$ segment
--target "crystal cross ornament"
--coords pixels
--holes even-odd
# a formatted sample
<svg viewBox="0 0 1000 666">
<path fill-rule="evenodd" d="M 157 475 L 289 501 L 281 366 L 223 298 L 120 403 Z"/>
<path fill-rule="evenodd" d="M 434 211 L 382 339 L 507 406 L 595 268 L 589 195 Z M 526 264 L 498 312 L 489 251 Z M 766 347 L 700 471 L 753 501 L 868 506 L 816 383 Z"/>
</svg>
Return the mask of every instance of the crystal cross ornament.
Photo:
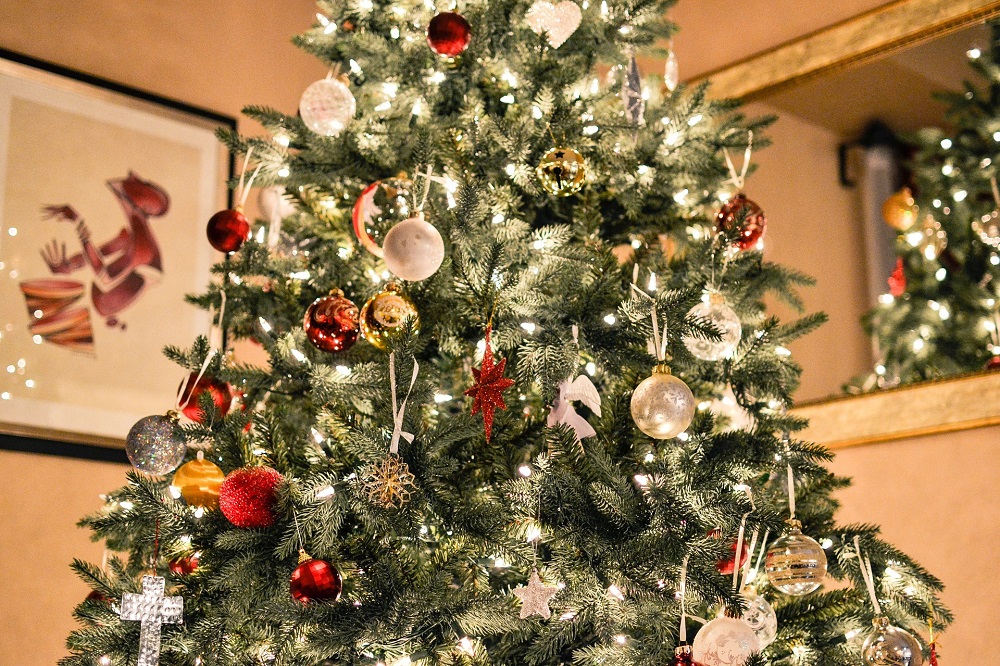
<svg viewBox="0 0 1000 666">
<path fill-rule="evenodd" d="M 171 597 L 164 597 L 165 579 L 157 576 L 147 575 L 142 578 L 143 594 L 127 593 L 123 595 L 120 614 L 121 620 L 141 621 L 141 628 L 138 661 L 138 666 L 157 666 L 160 650 L 162 623 L 174 624 L 182 622 L 183 606 L 183 598 L 179 596 Z"/>
</svg>

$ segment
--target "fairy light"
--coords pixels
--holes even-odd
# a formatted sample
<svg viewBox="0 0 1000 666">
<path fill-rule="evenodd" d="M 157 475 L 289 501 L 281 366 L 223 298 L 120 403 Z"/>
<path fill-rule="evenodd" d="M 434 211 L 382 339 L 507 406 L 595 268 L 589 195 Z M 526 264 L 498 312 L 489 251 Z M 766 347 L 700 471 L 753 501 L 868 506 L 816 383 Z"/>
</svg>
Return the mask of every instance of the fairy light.
<svg viewBox="0 0 1000 666">
<path fill-rule="evenodd" d="M 648 283 L 648 290 L 652 291 L 656 291 L 657 287 L 657 277 L 655 273 L 651 272 Z"/>
<path fill-rule="evenodd" d="M 541 108 L 537 106 L 533 106 L 532 111 L 532 117 L 537 120 L 541 119 L 543 116 L 543 112 Z"/>
<path fill-rule="evenodd" d="M 966 54 L 969 58 L 974 60 L 979 58 L 982 54 L 981 49 L 974 47 L 967 50 Z"/>
<path fill-rule="evenodd" d="M 290 139 L 288 135 L 283 133 L 279 133 L 274 136 L 274 141 L 279 145 L 287 148 L 290 144 Z"/>
<path fill-rule="evenodd" d="M 331 497 L 335 495 L 335 490 L 332 486 L 328 485 L 317 491 L 316 496 L 317 499 L 326 499 Z"/>
<path fill-rule="evenodd" d="M 394 662 L 393 662 L 392 666 L 411 666 L 412 662 L 410 657 L 408 655 L 402 657 Z"/>
<path fill-rule="evenodd" d="M 791 356 L 791 351 L 783 346 L 777 346 L 775 349 L 775 354 L 780 356 L 787 357 Z"/>
<path fill-rule="evenodd" d="M 886 371 L 886 367 L 881 364 L 879 364 L 875 366 L 875 370 L 876 374 L 881 375 L 885 375 Z"/>
<path fill-rule="evenodd" d="M 307 361 L 307 359 L 303 353 L 297 349 L 292 348 L 290 351 L 291 354 L 298 362 L 303 363 Z"/>
<path fill-rule="evenodd" d="M 520 325 L 521 328 L 529 334 L 534 334 L 537 328 L 536 324 L 532 322 L 522 322 Z"/>
<path fill-rule="evenodd" d="M 921 231 L 909 232 L 911 233 L 906 234 L 906 239 L 909 244 L 913 247 L 915 247 L 919 244 L 923 237 L 923 233 Z"/>
<path fill-rule="evenodd" d="M 680 131 L 676 129 L 672 129 L 666 136 L 664 141 L 667 145 L 671 146 L 675 146 L 681 141 L 682 135 Z"/>
<path fill-rule="evenodd" d="M 104 655 L 99 658 L 98 663 L 102 666 L 110 666 L 112 662 L 110 655 Z"/>
<path fill-rule="evenodd" d="M 290 170 L 287 166 L 283 166 L 277 171 L 277 175 L 282 178 L 287 178 L 290 174 Z"/>
<path fill-rule="evenodd" d="M 508 93 L 500 98 L 499 102 L 506 104 L 512 104 L 515 102 L 515 98 L 512 94 Z"/>
<path fill-rule="evenodd" d="M 289 274 L 289 278 L 300 280 L 307 280 L 311 277 L 311 273 L 307 270 L 295 272 Z"/>
<path fill-rule="evenodd" d="M 119 505 L 123 510 L 128 511 L 134 508 L 134 504 L 128 500 L 124 500 L 119 503 Z"/>
<path fill-rule="evenodd" d="M 944 267 L 940 267 L 935 273 L 935 277 L 938 282 L 943 281 L 947 275 L 947 271 Z"/>
<path fill-rule="evenodd" d="M 690 437 L 689 433 L 685 432 L 681 432 L 681 433 L 677 435 L 677 439 L 683 442 L 687 442 L 690 438 Z"/>
<path fill-rule="evenodd" d="M 346 376 L 351 376 L 352 372 L 349 366 L 343 365 L 336 365 L 335 370 L 340 374 Z"/>
<path fill-rule="evenodd" d="M 510 564 L 501 556 L 494 557 L 494 565 L 493 563 L 494 568 L 502 569 L 509 568 Z"/>
<path fill-rule="evenodd" d="M 171 485 L 168 488 L 168 492 L 173 499 L 180 499 L 182 495 L 181 494 L 181 489 L 175 486 Z"/>
<path fill-rule="evenodd" d="M 508 163 L 505 168 L 505 171 L 508 176 L 513 177 L 515 173 L 516 169 L 515 165 L 512 163 Z"/>
<path fill-rule="evenodd" d="M 535 542 L 541 538 L 541 529 L 535 525 L 531 525 L 526 532 L 526 542 L 529 543 Z"/>
<path fill-rule="evenodd" d="M 461 638 L 458 642 L 458 649 L 466 654 L 471 655 L 474 653 L 474 645 L 472 641 L 469 637 L 466 636 Z"/>
<path fill-rule="evenodd" d="M 197 518 L 201 518 L 205 515 L 205 511 L 204 507 L 200 507 L 200 506 L 195 509 L 194 513 L 194 517 Z"/>
<path fill-rule="evenodd" d="M 386 111 L 391 109 L 391 102 L 387 100 L 387 101 L 381 103 L 377 105 L 373 108 L 374 111 L 379 112 Z"/>
<path fill-rule="evenodd" d="M 851 641 L 861 633 L 861 629 L 852 629 L 845 633 L 845 638 L 847 641 Z"/>
<path fill-rule="evenodd" d="M 265 319 L 262 316 L 258 318 L 258 322 L 262 330 L 266 333 L 270 333 L 273 329 L 272 325 Z"/>
<path fill-rule="evenodd" d="M 940 145 L 942 149 L 947 150 L 951 148 L 953 144 L 952 140 L 947 138 L 941 140 Z"/>
<path fill-rule="evenodd" d="M 569 621 L 575 618 L 578 612 L 575 611 L 568 611 L 559 617 L 559 621 Z"/>
<path fill-rule="evenodd" d="M 624 601 L 625 597 L 621 590 L 616 584 L 613 584 L 608 587 L 607 592 L 608 595 L 620 601 Z"/>
<path fill-rule="evenodd" d="M 966 190 L 960 190 L 955 192 L 952 196 L 955 202 L 960 202 L 966 199 L 968 194 Z"/>
<path fill-rule="evenodd" d="M 689 191 L 686 187 L 680 191 L 674 194 L 673 199 L 676 203 L 681 205 L 685 204 Z"/>
<path fill-rule="evenodd" d="M 353 59 L 349 59 L 349 67 L 351 72 L 359 76 L 363 74 L 363 71 L 359 64 Z"/>
<path fill-rule="evenodd" d="M 588 125 L 583 128 L 582 133 L 587 136 L 591 136 L 595 134 L 599 131 L 599 127 L 596 125 Z"/>
<path fill-rule="evenodd" d="M 441 71 L 436 71 L 427 78 L 428 82 L 436 84 L 439 84 L 445 81 L 446 77 L 445 73 Z"/>
<path fill-rule="evenodd" d="M 949 164 L 945 164 L 941 169 L 942 174 L 945 176 L 950 176 L 954 171 L 953 165 Z"/>
<path fill-rule="evenodd" d="M 924 346 L 924 340 L 921 338 L 916 338 L 912 344 L 912 347 L 915 352 L 918 352 L 922 350 Z"/>
<path fill-rule="evenodd" d="M 522 464 L 517 470 L 519 475 L 526 478 L 531 476 L 532 470 L 530 466 L 526 464 Z"/>
<path fill-rule="evenodd" d="M 649 479 L 647 475 L 641 474 L 636 474 L 633 478 L 638 485 L 642 487 L 646 487 L 649 483 Z"/>
<path fill-rule="evenodd" d="M 390 35 L 392 39 L 399 39 L 400 35 L 400 31 L 398 27 L 394 26 L 390 29 Z"/>
<path fill-rule="evenodd" d="M 627 641 L 627 637 L 622 634 L 620 634 L 615 636 L 615 641 L 618 645 L 622 646 L 626 645 Z"/>
<path fill-rule="evenodd" d="M 1 393 L 0 394 L 0 399 L 5 400 L 10 400 L 11 396 L 10 392 L 5 391 Z"/>
<path fill-rule="evenodd" d="M 16 236 L 18 232 L 18 231 L 16 227 L 10 227 L 8 230 L 8 234 L 12 237 Z"/>
<path fill-rule="evenodd" d="M 615 315 L 610 313 L 605 315 L 603 319 L 607 325 L 612 326 L 617 323 L 617 319 Z"/>
<path fill-rule="evenodd" d="M 419 117 L 422 113 L 423 110 L 422 99 L 418 98 L 414 103 L 411 111 L 411 115 Z"/>
<path fill-rule="evenodd" d="M 594 376 L 597 370 L 595 362 L 588 362 L 585 366 L 585 370 L 589 376 Z"/>
<path fill-rule="evenodd" d="M 690 118 L 687 122 L 689 126 L 693 127 L 699 123 L 703 118 L 703 114 L 696 114 Z"/>
</svg>

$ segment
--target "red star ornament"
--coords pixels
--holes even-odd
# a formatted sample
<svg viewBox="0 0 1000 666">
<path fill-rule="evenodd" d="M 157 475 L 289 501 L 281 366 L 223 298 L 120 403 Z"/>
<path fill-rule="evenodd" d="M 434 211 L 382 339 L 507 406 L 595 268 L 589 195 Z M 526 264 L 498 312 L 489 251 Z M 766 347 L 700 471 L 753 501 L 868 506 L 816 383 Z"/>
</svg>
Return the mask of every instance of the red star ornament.
<svg viewBox="0 0 1000 666">
<path fill-rule="evenodd" d="M 507 409 L 501 393 L 514 385 L 514 381 L 503 376 L 506 363 L 506 358 L 495 363 L 490 341 L 491 327 L 487 326 L 485 337 L 485 346 L 481 368 L 472 370 L 475 380 L 474 385 L 463 393 L 474 398 L 471 414 L 475 415 L 482 410 L 487 443 L 490 440 L 495 409 Z"/>
</svg>

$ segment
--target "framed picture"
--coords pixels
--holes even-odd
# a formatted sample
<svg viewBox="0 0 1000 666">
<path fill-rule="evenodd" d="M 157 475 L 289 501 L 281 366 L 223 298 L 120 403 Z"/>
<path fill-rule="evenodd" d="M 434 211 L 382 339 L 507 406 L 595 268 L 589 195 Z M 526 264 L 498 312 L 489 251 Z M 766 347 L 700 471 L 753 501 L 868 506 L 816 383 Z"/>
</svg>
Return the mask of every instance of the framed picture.
<svg viewBox="0 0 1000 666">
<path fill-rule="evenodd" d="M 227 205 L 226 181 L 232 171 L 232 160 L 213 134 L 219 126 L 236 127 L 233 119 L 0 50 L 0 436 L 24 450 L 26 441 L 118 446 L 137 419 L 172 408 L 183 372 L 162 356 L 164 345 L 188 346 L 196 335 L 209 333 L 208 314 L 184 302 L 185 294 L 204 290 L 215 254 L 205 238 L 205 224 L 212 214 Z"/>
</svg>

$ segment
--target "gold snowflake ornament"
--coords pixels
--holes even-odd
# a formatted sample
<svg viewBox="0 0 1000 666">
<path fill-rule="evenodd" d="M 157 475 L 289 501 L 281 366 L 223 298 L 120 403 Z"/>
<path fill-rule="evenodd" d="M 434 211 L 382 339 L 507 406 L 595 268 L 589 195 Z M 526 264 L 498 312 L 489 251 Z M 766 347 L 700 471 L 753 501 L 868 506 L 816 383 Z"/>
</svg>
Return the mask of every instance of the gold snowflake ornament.
<svg viewBox="0 0 1000 666">
<path fill-rule="evenodd" d="M 409 470 L 407 464 L 397 454 L 388 454 L 383 461 L 370 465 L 363 476 L 362 485 L 372 503 L 385 508 L 400 508 L 409 501 L 412 492 L 415 487 L 413 474 Z"/>
</svg>

